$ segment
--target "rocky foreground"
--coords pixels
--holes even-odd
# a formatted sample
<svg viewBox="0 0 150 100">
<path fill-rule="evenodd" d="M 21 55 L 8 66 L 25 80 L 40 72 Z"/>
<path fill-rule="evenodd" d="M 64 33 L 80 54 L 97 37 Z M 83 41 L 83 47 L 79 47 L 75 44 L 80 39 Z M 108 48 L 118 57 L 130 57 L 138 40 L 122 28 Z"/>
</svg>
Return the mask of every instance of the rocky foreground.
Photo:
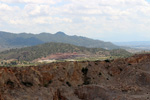
<svg viewBox="0 0 150 100">
<path fill-rule="evenodd" d="M 54 63 L 33 67 L 0 67 L 0 100 L 150 100 L 150 54 L 142 54 L 140 55 L 136 55 L 132 57 L 125 59 L 118 59 L 111 61 L 107 60 L 103 61 L 96 61 L 92 62 L 88 61 L 78 62 L 66 62 Z"/>
</svg>

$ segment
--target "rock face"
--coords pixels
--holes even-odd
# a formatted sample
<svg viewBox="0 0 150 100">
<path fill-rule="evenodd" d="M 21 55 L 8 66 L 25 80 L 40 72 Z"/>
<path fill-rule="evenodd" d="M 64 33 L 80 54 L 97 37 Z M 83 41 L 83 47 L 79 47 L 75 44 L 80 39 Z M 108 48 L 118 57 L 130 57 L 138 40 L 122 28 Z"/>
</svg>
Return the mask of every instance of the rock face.
<svg viewBox="0 0 150 100">
<path fill-rule="evenodd" d="M 54 63 L 43 65 L 31 67 L 0 67 L 0 100 L 150 100 L 150 54 L 142 54 L 140 55 L 136 55 L 132 57 L 124 59 L 118 59 L 111 61 L 107 60 L 103 61 L 97 61 L 89 62 L 91 61 L 73 62 L 66 62 Z"/>
</svg>

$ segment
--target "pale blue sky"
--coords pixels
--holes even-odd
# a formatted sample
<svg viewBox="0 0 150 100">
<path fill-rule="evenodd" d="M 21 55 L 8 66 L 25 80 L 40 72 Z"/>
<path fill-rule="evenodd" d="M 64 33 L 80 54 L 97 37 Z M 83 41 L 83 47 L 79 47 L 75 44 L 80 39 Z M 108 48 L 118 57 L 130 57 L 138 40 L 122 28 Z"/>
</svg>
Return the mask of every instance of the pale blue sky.
<svg viewBox="0 0 150 100">
<path fill-rule="evenodd" d="M 91 38 L 103 40 L 108 41 L 150 41 L 150 0 L 0 0 L 0 31 L 6 31 L 18 33 L 23 32 L 38 34 L 38 33 L 43 32 L 55 33 L 58 31 L 62 31 L 69 35 L 74 35 L 85 36 Z"/>
</svg>

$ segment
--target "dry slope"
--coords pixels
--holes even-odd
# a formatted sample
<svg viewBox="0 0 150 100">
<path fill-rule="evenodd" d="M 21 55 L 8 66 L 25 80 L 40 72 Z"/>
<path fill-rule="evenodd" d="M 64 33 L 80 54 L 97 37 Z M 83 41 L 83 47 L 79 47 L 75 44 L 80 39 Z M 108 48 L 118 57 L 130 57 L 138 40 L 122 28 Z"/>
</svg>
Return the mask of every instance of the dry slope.
<svg viewBox="0 0 150 100">
<path fill-rule="evenodd" d="M 150 98 L 150 54 L 143 54 L 141 55 L 136 55 L 132 57 L 125 59 L 119 59 L 112 61 L 107 60 L 105 61 L 97 61 L 91 62 L 87 61 L 79 62 L 68 62 L 54 63 L 33 67 L 0 67 L 0 100 L 149 100 Z"/>
</svg>

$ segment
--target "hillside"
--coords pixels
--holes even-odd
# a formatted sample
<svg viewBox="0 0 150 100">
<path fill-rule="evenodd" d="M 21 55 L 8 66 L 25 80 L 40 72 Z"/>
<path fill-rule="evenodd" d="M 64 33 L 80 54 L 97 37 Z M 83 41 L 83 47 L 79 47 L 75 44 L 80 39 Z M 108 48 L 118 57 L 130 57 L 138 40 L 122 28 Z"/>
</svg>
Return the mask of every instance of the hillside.
<svg viewBox="0 0 150 100">
<path fill-rule="evenodd" d="M 62 32 L 58 32 L 55 34 L 46 33 L 34 34 L 28 33 L 30 34 L 25 33 L 15 34 L 13 33 L 0 31 L 0 46 L 5 46 L 13 48 L 15 47 L 19 47 L 32 46 L 44 43 L 50 42 L 54 42 L 67 43 L 79 46 L 81 46 L 93 48 L 97 48 L 112 49 L 116 49 L 120 48 L 120 47 L 113 44 L 109 42 L 99 41 L 101 40 L 96 40 L 84 37 L 78 36 L 72 36 L 66 35 L 66 34 Z"/>
<path fill-rule="evenodd" d="M 72 44 L 57 43 L 51 42 L 53 43 L 47 43 L 35 46 L 27 47 L 19 49 L 13 49 L 5 51 L 0 53 L 0 59 L 17 59 L 21 61 L 23 60 L 24 61 L 30 61 L 34 60 L 38 58 L 45 57 L 53 54 L 62 53 L 74 53 L 74 52 L 79 54 L 83 54 L 93 56 L 126 56 L 130 55 L 130 53 L 126 51 L 121 49 L 113 50 L 107 50 L 99 48 L 88 48 L 79 46 L 71 45 Z"/>
<path fill-rule="evenodd" d="M 38 66 L 22 67 L 0 67 L 0 100 L 149 100 L 150 98 L 150 54 L 144 54 L 142 55 L 136 55 L 132 57 L 124 59 L 118 59 L 111 61 L 94 61 L 72 62 L 64 62 L 54 63 L 43 65 Z"/>
</svg>

